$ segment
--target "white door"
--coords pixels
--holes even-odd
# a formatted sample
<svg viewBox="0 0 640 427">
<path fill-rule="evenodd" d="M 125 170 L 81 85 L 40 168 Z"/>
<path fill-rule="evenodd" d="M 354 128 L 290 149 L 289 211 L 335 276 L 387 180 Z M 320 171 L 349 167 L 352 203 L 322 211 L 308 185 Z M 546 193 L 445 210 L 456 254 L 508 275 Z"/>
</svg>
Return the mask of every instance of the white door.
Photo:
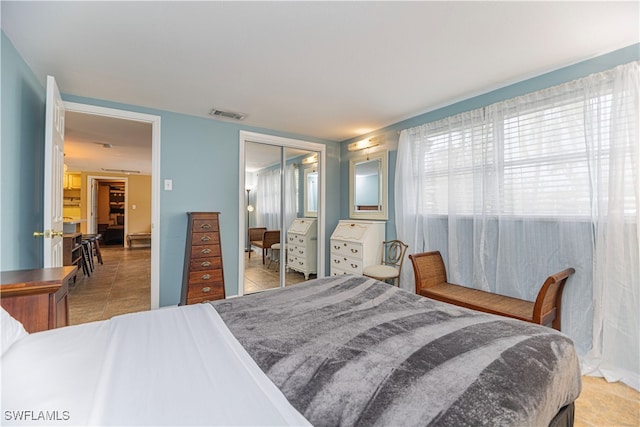
<svg viewBox="0 0 640 427">
<path fill-rule="evenodd" d="M 62 99 L 53 76 L 47 76 L 45 132 L 44 192 L 44 267 L 61 267 L 63 263 L 63 192 L 64 137 L 64 121 L 65 111 Z"/>
<path fill-rule="evenodd" d="M 90 191 L 86 193 L 88 194 L 89 214 L 88 226 L 87 230 L 88 234 L 97 234 L 97 223 L 98 201 L 98 180 L 94 178 L 90 178 Z"/>
</svg>

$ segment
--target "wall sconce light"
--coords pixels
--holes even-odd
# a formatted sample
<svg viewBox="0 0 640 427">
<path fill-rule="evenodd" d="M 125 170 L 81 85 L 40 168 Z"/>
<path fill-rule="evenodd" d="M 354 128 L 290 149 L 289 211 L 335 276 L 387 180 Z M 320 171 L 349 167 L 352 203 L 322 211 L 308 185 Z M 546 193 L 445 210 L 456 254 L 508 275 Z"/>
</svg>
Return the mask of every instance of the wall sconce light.
<svg viewBox="0 0 640 427">
<path fill-rule="evenodd" d="M 317 154 L 313 154 L 313 155 L 307 157 L 303 159 L 302 160 L 302 164 L 306 164 L 305 165 L 309 164 L 313 164 L 318 162 L 318 158 Z"/>
<path fill-rule="evenodd" d="M 363 140 L 352 143 L 347 146 L 348 151 L 357 151 L 365 149 L 374 147 L 380 144 L 380 137 L 372 137 Z"/>
</svg>

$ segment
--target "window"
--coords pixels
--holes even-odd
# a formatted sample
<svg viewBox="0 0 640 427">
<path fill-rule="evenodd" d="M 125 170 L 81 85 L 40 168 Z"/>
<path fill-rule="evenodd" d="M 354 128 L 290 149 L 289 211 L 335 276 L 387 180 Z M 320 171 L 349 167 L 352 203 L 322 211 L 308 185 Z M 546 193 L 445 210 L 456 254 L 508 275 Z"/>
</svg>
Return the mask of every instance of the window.
<svg viewBox="0 0 640 427">
<path fill-rule="evenodd" d="M 415 142 L 417 151 L 421 153 L 416 159 L 423 181 L 421 210 L 427 214 L 447 215 L 453 207 L 459 215 L 482 211 L 489 215 L 514 216 L 563 217 L 589 217 L 592 209 L 592 174 L 597 173 L 603 177 L 602 186 L 608 186 L 609 128 L 612 99 L 611 93 L 590 98 L 586 103 L 576 94 L 561 97 L 553 96 L 536 100 L 535 104 L 526 108 L 509 102 L 453 117 L 433 124 L 427 137 Z M 596 130 L 601 137 L 598 156 L 606 161 L 599 163 L 599 170 L 593 170 L 588 160 L 586 140 L 588 131 L 584 119 L 589 113 L 586 109 L 596 110 L 600 120 Z M 634 212 L 633 191 L 626 191 L 625 213 L 631 216 Z M 631 186 L 631 172 L 627 176 L 627 185 Z M 455 192 L 455 204 L 450 198 L 451 192 Z M 627 162 L 625 167 L 632 168 L 632 162 Z"/>
</svg>

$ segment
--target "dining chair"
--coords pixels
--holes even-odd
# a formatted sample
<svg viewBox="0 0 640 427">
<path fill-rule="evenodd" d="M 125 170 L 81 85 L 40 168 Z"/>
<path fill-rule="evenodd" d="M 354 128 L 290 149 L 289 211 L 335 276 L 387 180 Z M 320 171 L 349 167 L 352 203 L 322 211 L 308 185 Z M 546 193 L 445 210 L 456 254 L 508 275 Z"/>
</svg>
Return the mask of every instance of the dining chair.
<svg viewBox="0 0 640 427">
<path fill-rule="evenodd" d="M 369 277 L 382 281 L 391 282 L 399 287 L 400 283 L 400 277 L 405 253 L 408 247 L 405 243 L 399 240 L 389 240 L 382 243 L 382 250 L 381 263 L 376 265 L 371 265 L 364 268 L 363 275 Z"/>
</svg>

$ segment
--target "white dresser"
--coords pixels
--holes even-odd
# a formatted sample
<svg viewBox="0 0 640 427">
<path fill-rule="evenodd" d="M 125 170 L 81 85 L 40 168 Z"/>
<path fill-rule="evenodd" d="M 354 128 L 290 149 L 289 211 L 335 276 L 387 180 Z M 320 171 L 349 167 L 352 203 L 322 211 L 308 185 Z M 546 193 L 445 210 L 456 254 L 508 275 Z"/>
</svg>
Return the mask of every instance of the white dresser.
<svg viewBox="0 0 640 427">
<path fill-rule="evenodd" d="M 352 274 L 362 275 L 364 267 L 375 264 L 379 264 L 381 259 L 382 243 L 385 238 L 385 223 L 378 221 L 350 220 L 341 220 L 334 231 L 331 237 L 331 275 Z"/>
<path fill-rule="evenodd" d="M 306 280 L 310 274 L 317 274 L 317 220 L 314 218 L 296 218 L 287 231 L 287 256 L 286 267 L 304 274 Z"/>
</svg>

